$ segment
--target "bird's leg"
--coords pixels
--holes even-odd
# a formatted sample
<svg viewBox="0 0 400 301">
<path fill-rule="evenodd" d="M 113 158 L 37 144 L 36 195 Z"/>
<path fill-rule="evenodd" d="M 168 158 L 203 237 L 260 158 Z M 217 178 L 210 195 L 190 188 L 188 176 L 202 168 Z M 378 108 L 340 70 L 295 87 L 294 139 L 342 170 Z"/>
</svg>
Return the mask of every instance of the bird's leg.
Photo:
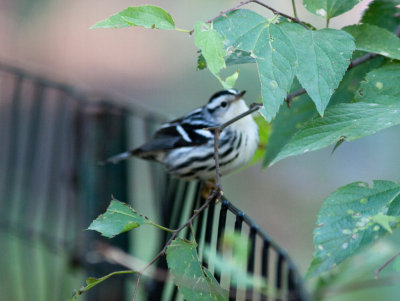
<svg viewBox="0 0 400 301">
<path fill-rule="evenodd" d="M 211 194 L 214 189 L 216 189 L 216 180 L 214 179 L 209 180 L 205 181 L 201 192 L 201 196 L 203 199 L 207 199 L 210 194 Z"/>
</svg>

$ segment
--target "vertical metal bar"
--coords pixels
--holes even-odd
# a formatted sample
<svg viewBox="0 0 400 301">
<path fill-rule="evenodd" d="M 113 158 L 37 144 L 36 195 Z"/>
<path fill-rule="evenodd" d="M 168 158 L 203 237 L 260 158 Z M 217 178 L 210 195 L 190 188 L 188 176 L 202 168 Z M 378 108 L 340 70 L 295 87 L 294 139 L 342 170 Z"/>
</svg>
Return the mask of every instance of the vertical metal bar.
<svg viewBox="0 0 400 301">
<path fill-rule="evenodd" d="M 278 256 L 276 270 L 276 287 L 278 295 L 281 295 L 282 291 L 281 292 L 282 286 L 282 281 L 283 269 L 284 255 L 280 252 L 279 251 Z M 275 300 L 277 301 L 281 301 L 281 299 L 279 297 Z"/>
<path fill-rule="evenodd" d="M 216 251 L 221 254 L 222 245 L 220 240 L 222 239 L 224 231 L 225 231 L 227 214 L 228 209 L 227 202 L 223 199 L 221 206 L 219 218 L 217 235 L 216 246 Z M 220 271 L 216 270 L 217 271 L 214 271 L 215 278 L 219 283 L 221 279 L 221 275 Z"/>
<path fill-rule="evenodd" d="M 211 243 L 212 234 L 212 230 L 214 223 L 215 202 L 216 201 L 212 201 L 209 206 L 207 213 L 206 227 L 205 234 L 205 239 L 204 244 L 206 245 L 210 245 Z M 203 265 L 207 268 L 209 265 L 208 259 L 204 258 L 203 261 Z M 227 209 L 221 207 L 221 211 L 224 210 L 225 210 L 225 214 L 226 216 L 226 211 Z"/>
<path fill-rule="evenodd" d="M 270 243 L 268 239 L 264 239 L 263 243 L 262 252 L 262 259 L 261 273 L 262 277 L 267 285 L 268 285 L 269 275 L 269 253 Z M 266 301 L 268 300 L 267 295 L 266 295 L 262 293 L 261 296 L 261 301 Z"/>
<path fill-rule="evenodd" d="M 8 148 L 8 152 L 7 161 L 5 165 L 5 171 L 6 176 L 0 191 L 1 191 L 2 199 L 9 203 L 5 205 L 5 208 L 11 208 L 14 193 L 16 177 L 17 151 L 18 148 L 19 132 L 20 125 L 19 120 L 19 112 L 20 108 L 21 96 L 22 83 L 23 79 L 21 75 L 15 76 L 14 88 L 11 105 L 11 115 L 10 120 Z M 6 216 L 2 217 L 6 219 Z"/>
<path fill-rule="evenodd" d="M 255 253 L 257 228 L 254 224 L 250 229 L 249 239 L 250 243 L 250 249 L 248 262 L 247 271 L 250 275 L 253 275 L 254 273 Z M 252 300 L 253 293 L 253 289 L 251 285 L 246 288 L 246 300 Z"/>
<path fill-rule="evenodd" d="M 232 275 L 231 277 L 229 293 L 229 300 L 232 301 L 236 300 L 237 288 L 237 286 L 238 284 L 236 279 L 232 279 Z M 243 211 L 242 213 L 241 211 L 236 214 L 235 224 L 234 225 L 234 229 L 235 233 L 240 234 L 242 230 L 243 218 Z"/>
<path fill-rule="evenodd" d="M 28 133 L 24 151 L 23 167 L 25 171 L 24 176 L 22 181 L 25 195 L 32 197 L 35 189 L 38 185 L 38 177 L 37 179 L 34 168 L 35 166 L 39 168 L 40 163 L 37 157 L 40 145 L 44 141 L 39 141 L 39 131 L 41 123 L 42 123 L 44 107 L 44 88 L 42 84 L 36 84 L 31 110 L 29 124 L 27 129 Z M 27 210 L 25 218 L 32 220 L 34 220 L 34 216 L 27 216 L 33 214 L 37 216 L 42 206 L 36 202 L 27 202 Z M 38 221 L 44 221 L 40 217 Z M 42 181 L 47 179 L 41 179 Z"/>
<path fill-rule="evenodd" d="M 298 298 L 296 290 L 295 278 L 295 273 L 292 267 L 290 266 L 289 265 L 287 278 L 288 286 L 288 300 L 298 300 Z"/>
<path fill-rule="evenodd" d="M 66 236 L 63 236 L 65 221 L 67 214 L 66 200 L 60 196 L 60 191 L 62 187 L 62 169 L 64 165 L 62 160 L 65 150 L 63 147 L 62 142 L 65 136 L 65 129 L 67 106 L 67 97 L 61 92 L 55 100 L 56 102 L 54 111 L 55 113 L 53 132 L 52 133 L 51 148 L 49 161 L 50 161 L 49 170 L 50 168 L 49 177 L 50 177 L 46 194 L 44 198 L 45 207 L 48 214 L 55 216 L 54 227 L 50 226 L 54 231 L 53 235 L 57 242 Z M 53 286 L 53 290 L 47 290 L 48 296 L 47 300 L 51 300 L 61 295 L 61 283 L 57 283 Z M 62 275 L 62 267 L 54 265 L 48 272 L 48 280 L 53 279 L 57 279 L 57 275 Z M 43 222 L 41 231 L 45 232 L 44 226 Z M 50 275 L 51 271 L 54 273 L 53 277 Z M 55 210 L 51 210 L 53 206 Z"/>
<path fill-rule="evenodd" d="M 204 241 L 200 241 L 201 237 L 202 227 L 203 229 L 204 217 L 205 213 L 203 211 L 198 217 L 196 223 L 195 235 L 195 239 L 198 244 L 198 249 L 204 246 Z M 201 192 L 202 192 L 204 186 L 204 182 L 198 182 L 196 188 L 194 196 L 195 200 L 194 202 L 198 207 L 205 202 L 206 199 L 202 196 Z"/>
</svg>

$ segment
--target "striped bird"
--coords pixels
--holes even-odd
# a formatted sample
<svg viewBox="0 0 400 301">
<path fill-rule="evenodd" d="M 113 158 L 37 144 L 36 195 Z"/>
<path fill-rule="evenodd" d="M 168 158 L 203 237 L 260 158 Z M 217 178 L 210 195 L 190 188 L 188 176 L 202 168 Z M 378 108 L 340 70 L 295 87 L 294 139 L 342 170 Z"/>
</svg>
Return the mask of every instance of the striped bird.
<svg viewBox="0 0 400 301">
<path fill-rule="evenodd" d="M 245 93 L 232 89 L 220 91 L 214 94 L 206 105 L 187 114 L 182 117 L 163 124 L 156 131 L 152 140 L 137 148 L 114 156 L 106 160 L 106 162 L 116 163 L 132 156 L 136 156 L 141 158 L 160 162 L 165 165 L 167 172 L 174 176 L 188 180 L 207 180 L 215 178 L 214 146 L 214 132 L 208 128 L 221 125 L 249 109 L 242 98 Z M 252 117 L 248 115 L 225 128 L 220 134 L 219 141 L 219 148 L 220 170 L 223 176 L 247 164 L 254 154 L 258 144 L 258 128 Z"/>
</svg>

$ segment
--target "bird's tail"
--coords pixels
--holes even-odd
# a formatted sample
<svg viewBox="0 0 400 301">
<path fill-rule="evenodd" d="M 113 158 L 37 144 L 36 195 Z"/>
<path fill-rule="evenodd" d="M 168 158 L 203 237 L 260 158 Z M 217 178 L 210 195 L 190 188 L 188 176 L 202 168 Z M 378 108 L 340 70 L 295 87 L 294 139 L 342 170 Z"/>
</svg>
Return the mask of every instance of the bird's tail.
<svg viewBox="0 0 400 301">
<path fill-rule="evenodd" d="M 97 162 L 100 165 L 104 165 L 110 163 L 116 164 L 117 163 L 124 160 L 128 159 L 133 156 L 137 155 L 138 151 L 138 149 L 134 149 L 132 150 L 115 155 L 106 159 L 106 160 Z"/>
</svg>

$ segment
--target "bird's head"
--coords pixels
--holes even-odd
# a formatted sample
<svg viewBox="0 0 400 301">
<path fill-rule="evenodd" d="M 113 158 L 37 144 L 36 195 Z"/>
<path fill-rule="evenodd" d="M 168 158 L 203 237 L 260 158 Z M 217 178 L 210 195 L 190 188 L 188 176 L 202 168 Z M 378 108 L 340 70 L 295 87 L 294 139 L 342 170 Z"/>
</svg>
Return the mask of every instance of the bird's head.
<svg viewBox="0 0 400 301">
<path fill-rule="evenodd" d="M 220 124 L 224 123 L 244 112 L 249 109 L 242 98 L 246 91 L 240 92 L 234 89 L 228 89 L 217 92 L 213 95 L 211 97 L 208 103 L 204 107 L 205 113 L 209 116 L 216 122 Z"/>
</svg>

